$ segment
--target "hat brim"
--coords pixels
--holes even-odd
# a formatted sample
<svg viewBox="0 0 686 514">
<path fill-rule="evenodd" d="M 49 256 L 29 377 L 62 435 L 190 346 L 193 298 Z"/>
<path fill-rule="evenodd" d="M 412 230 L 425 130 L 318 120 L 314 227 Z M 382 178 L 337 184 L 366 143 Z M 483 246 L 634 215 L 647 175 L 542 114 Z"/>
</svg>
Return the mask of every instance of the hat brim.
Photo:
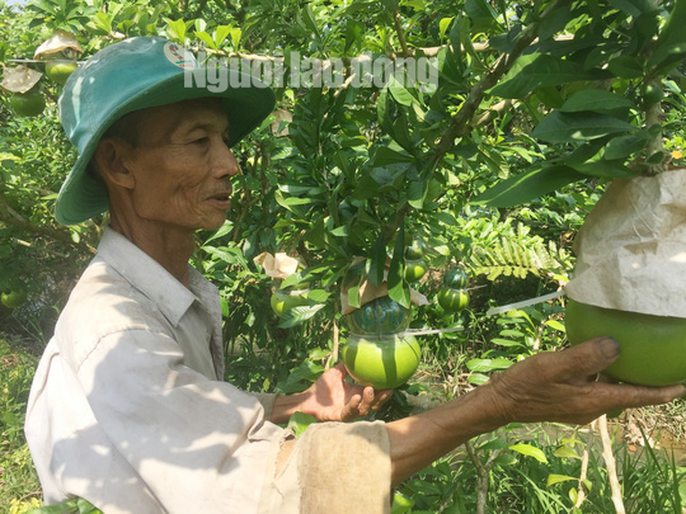
<svg viewBox="0 0 686 514">
<path fill-rule="evenodd" d="M 101 125 L 99 131 L 90 140 L 89 144 L 81 151 L 77 160 L 62 186 L 57 198 L 55 208 L 55 216 L 58 222 L 67 225 L 77 224 L 106 211 L 109 207 L 108 194 L 102 184 L 88 170 L 88 166 L 102 136 L 115 122 L 126 114 L 146 108 L 170 104 L 180 101 L 208 97 L 220 98 L 229 123 L 229 146 L 233 147 L 260 124 L 273 111 L 275 104 L 275 96 L 272 89 L 248 76 L 231 69 L 230 73 L 235 74 L 233 84 L 251 84 L 251 86 L 228 88 L 223 91 L 213 92 L 203 87 L 184 87 L 186 78 L 183 73 L 177 74 L 142 91 L 125 102 L 116 110 L 111 113 L 106 122 Z"/>
</svg>

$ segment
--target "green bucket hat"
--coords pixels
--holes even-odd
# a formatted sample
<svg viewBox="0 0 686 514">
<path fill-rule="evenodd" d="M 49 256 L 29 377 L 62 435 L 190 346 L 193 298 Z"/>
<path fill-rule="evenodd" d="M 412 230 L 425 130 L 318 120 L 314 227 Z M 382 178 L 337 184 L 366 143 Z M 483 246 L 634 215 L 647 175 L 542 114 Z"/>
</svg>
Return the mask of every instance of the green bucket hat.
<svg viewBox="0 0 686 514">
<path fill-rule="evenodd" d="M 225 67 L 227 81 L 208 81 L 207 69 L 201 67 L 191 53 L 179 45 L 160 37 L 135 37 L 111 45 L 96 53 L 70 75 L 58 102 L 60 120 L 69 139 L 78 148 L 79 156 L 59 192 L 55 208 L 55 216 L 58 222 L 66 225 L 79 223 L 107 210 L 109 205 L 107 192 L 97 178 L 87 171 L 88 165 L 101 138 L 110 126 L 124 115 L 141 109 L 174 103 L 182 100 L 206 97 L 220 97 L 229 122 L 229 146 L 235 145 L 265 119 L 275 107 L 275 97 L 273 91 L 255 78 Z"/>
</svg>

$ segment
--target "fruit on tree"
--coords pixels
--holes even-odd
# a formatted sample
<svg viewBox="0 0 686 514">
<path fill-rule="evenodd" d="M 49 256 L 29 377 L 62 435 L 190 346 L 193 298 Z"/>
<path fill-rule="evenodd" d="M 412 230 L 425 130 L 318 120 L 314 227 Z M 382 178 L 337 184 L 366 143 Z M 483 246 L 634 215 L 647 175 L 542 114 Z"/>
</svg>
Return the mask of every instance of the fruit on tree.
<svg viewBox="0 0 686 514">
<path fill-rule="evenodd" d="M 370 385 L 377 389 L 390 389 L 398 387 L 403 384 L 413 375 L 417 368 L 421 357 L 421 349 L 415 337 L 410 335 L 401 336 L 396 334 L 392 334 L 384 336 L 351 336 L 342 349 L 343 361 L 350 375 L 358 382 L 363 385 Z"/>
<path fill-rule="evenodd" d="M 423 277 L 427 270 L 427 268 L 423 260 L 407 260 L 405 263 L 404 277 L 406 281 L 411 283 L 419 281 Z"/>
<path fill-rule="evenodd" d="M 469 278 L 465 270 L 460 266 L 458 266 L 447 270 L 443 277 L 443 284 L 446 288 L 459 289 L 466 289 L 469 279 Z"/>
<path fill-rule="evenodd" d="M 621 348 L 620 357 L 605 370 L 604 374 L 621 381 L 643 385 L 658 386 L 680 383 L 686 380 L 686 319 L 682 318 L 657 316 L 603 308 L 575 301 L 570 299 L 566 307 L 565 320 L 567 336 L 572 345 L 597 337 L 608 336 L 617 340 Z"/>
<path fill-rule="evenodd" d="M 383 296 L 370 301 L 346 316 L 346 320 L 352 333 L 357 334 L 391 334 L 404 330 L 409 326 L 411 319 L 411 310 L 404 307 L 387 296 Z"/>
<path fill-rule="evenodd" d="M 45 72 L 50 79 L 59 84 L 64 84 L 73 71 L 78 67 L 77 63 L 73 61 L 55 60 L 57 61 L 48 61 L 45 66 Z"/>
<path fill-rule="evenodd" d="M 7 101 L 16 114 L 20 116 L 36 116 L 41 114 L 45 107 L 45 100 L 42 94 L 37 91 L 30 91 L 26 93 L 16 93 L 11 95 Z"/>
<path fill-rule="evenodd" d="M 23 304 L 27 299 L 27 294 L 23 291 L 11 291 L 9 292 L 3 292 L 0 296 L 0 302 L 7 307 L 11 308 L 15 308 Z"/>
<path fill-rule="evenodd" d="M 445 311 L 449 313 L 452 313 L 460 311 L 466 308 L 469 303 L 469 293 L 463 289 L 457 289 L 445 287 L 439 291 L 437 296 L 438 302 Z"/>
<path fill-rule="evenodd" d="M 270 299 L 270 305 L 275 314 L 280 317 L 288 310 L 294 307 L 306 305 L 308 304 L 307 296 L 306 292 L 301 290 L 291 291 L 278 289 L 273 292 Z"/>
<path fill-rule="evenodd" d="M 406 247 L 405 252 L 405 257 L 407 260 L 414 261 L 420 260 L 424 255 L 424 246 L 421 240 L 415 237 L 410 245 Z"/>
</svg>

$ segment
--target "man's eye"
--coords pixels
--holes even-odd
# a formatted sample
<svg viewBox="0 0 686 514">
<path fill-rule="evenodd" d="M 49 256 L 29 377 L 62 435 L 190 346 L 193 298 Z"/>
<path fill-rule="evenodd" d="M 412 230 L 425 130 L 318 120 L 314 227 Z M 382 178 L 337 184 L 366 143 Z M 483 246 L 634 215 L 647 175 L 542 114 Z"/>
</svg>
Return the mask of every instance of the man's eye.
<svg viewBox="0 0 686 514">
<path fill-rule="evenodd" d="M 203 138 L 199 138 L 193 141 L 194 144 L 203 145 L 207 144 L 209 142 L 209 138 L 207 137 L 201 137 Z"/>
</svg>

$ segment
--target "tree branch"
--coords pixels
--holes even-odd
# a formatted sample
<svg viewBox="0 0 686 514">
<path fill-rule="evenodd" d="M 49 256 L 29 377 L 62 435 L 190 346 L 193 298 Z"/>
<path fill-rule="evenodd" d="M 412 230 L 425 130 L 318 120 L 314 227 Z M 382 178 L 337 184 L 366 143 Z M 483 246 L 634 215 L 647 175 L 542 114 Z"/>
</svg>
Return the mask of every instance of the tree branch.
<svg viewBox="0 0 686 514">
<path fill-rule="evenodd" d="M 538 31 L 542 23 L 557 10 L 567 4 L 571 0 L 558 0 L 546 9 L 537 22 L 528 25 L 522 32 L 515 46 L 510 54 L 504 54 L 499 57 L 491 70 L 471 89 L 470 93 L 460 109 L 455 115 L 442 135 L 431 156 L 431 166 L 433 169 L 455 145 L 455 139 L 466 134 L 470 126 L 470 122 L 482 101 L 486 90 L 494 86 L 509 70 L 518 57 L 536 40 Z"/>
<path fill-rule="evenodd" d="M 26 232 L 47 237 L 75 248 L 83 250 L 84 249 L 93 254 L 97 253 L 97 249 L 86 243 L 75 243 L 72 238 L 68 230 L 54 228 L 50 226 L 40 225 L 34 225 L 9 206 L 3 192 L 0 190 L 0 221 Z"/>
</svg>

